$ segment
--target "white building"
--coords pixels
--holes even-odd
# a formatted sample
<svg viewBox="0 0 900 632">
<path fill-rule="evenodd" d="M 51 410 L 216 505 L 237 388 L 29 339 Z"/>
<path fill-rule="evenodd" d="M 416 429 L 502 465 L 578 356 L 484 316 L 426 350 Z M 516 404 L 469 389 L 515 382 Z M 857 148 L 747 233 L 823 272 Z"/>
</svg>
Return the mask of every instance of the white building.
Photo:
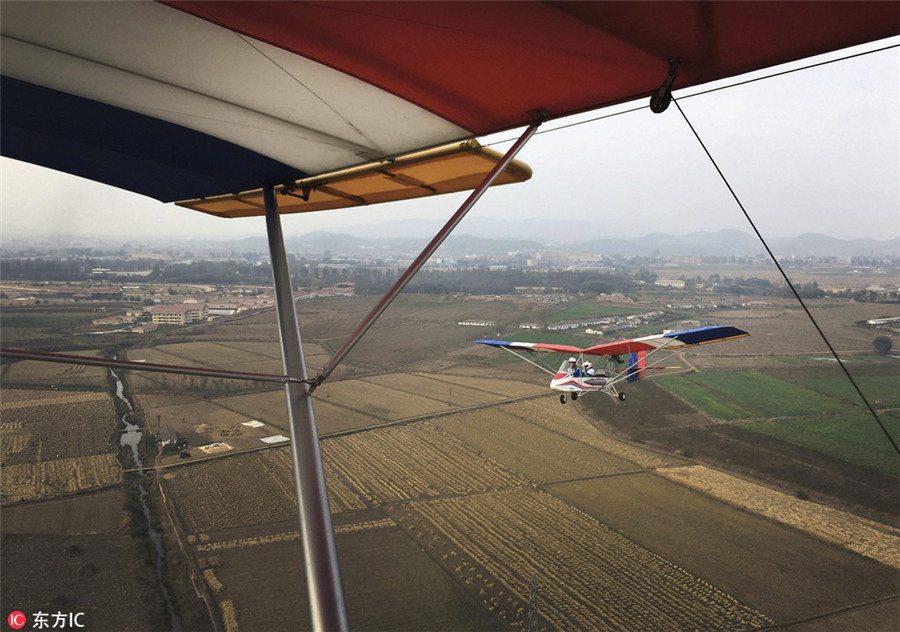
<svg viewBox="0 0 900 632">
<path fill-rule="evenodd" d="M 153 323 L 158 325 L 167 324 L 184 325 L 192 322 L 207 321 L 208 309 L 205 303 L 198 304 L 180 304 L 164 306 L 154 306 L 149 309 Z"/>
</svg>

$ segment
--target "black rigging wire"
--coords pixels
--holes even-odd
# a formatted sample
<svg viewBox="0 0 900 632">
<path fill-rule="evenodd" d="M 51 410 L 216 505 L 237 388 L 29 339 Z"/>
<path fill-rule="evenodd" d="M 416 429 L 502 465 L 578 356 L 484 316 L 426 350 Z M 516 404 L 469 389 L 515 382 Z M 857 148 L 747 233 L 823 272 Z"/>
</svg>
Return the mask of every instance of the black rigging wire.
<svg viewBox="0 0 900 632">
<path fill-rule="evenodd" d="M 826 335 L 817 322 L 760 232 L 733 188 L 681 107 L 677 99 L 673 97 L 672 101 L 676 106 L 691 131 L 710 161 L 751 227 L 797 300 L 842 370 L 897 453 L 900 455 L 900 449 L 880 418 L 848 370 Z"/>
<path fill-rule="evenodd" d="M 674 95 L 672 100 L 734 199 L 756 235 L 764 247 L 783 278 L 840 367 L 896 452 L 900 455 L 900 448 L 852 376 L 792 283 L 725 176 L 680 106 Z M 900 45 L 893 44 L 882 47 L 840 57 L 741 81 L 680 97 L 684 99 L 792 73 L 896 48 Z M 646 109 L 647 105 L 603 115 L 561 126 L 540 130 L 536 134 L 548 133 Z M 486 145 L 495 145 L 510 142 L 501 140 Z"/>
<path fill-rule="evenodd" d="M 862 51 L 837 58 L 824 60 L 799 67 L 784 70 L 742 80 L 680 96 L 681 100 L 704 95 L 777 77 L 869 55 L 878 53 L 893 49 L 900 48 L 900 44 L 890 44 L 879 48 Z M 535 136 L 595 122 L 606 119 L 647 109 L 647 105 L 643 104 L 632 108 L 602 115 L 554 127 L 549 124 L 535 133 Z M 485 146 L 491 146 L 514 142 L 516 138 L 510 138 L 485 144 Z M 607 107 L 601 104 L 600 108 Z"/>
<path fill-rule="evenodd" d="M 814 63 L 795 68 L 791 68 L 757 77 L 751 78 L 721 86 L 711 88 L 690 94 L 680 96 L 681 99 L 690 98 L 707 94 L 714 92 L 748 84 L 819 67 L 881 52 L 900 47 L 900 44 L 890 44 L 879 48 L 866 50 L 856 53 L 832 59 L 828 59 Z"/>
</svg>

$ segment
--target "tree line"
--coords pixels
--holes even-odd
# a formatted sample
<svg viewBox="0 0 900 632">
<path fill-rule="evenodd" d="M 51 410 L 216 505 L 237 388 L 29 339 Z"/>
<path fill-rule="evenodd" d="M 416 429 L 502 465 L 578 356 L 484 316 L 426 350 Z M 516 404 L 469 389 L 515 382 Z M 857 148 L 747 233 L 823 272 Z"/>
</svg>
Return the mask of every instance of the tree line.
<svg viewBox="0 0 900 632">
<path fill-rule="evenodd" d="M 20 280 L 36 282 L 98 283 L 140 283 L 181 284 L 200 283 L 218 286 L 242 285 L 266 287 L 272 284 L 271 266 L 267 262 L 240 260 L 206 260 L 171 263 L 151 259 L 66 257 L 62 258 L 3 258 L 0 268 L 0 279 L 5 281 Z M 475 267 L 449 270 L 421 270 L 411 282 L 405 291 L 433 294 L 463 293 L 493 295 L 511 294 L 523 287 L 540 287 L 545 291 L 575 294 L 626 293 L 634 288 L 635 281 L 651 286 L 657 279 L 657 274 L 646 267 L 622 267 L 613 271 L 601 273 L 583 270 L 538 270 L 513 266 L 499 269 L 486 263 Z M 357 294 L 383 294 L 401 274 L 395 267 L 355 265 L 345 267 L 319 266 L 320 261 L 288 255 L 294 287 L 320 289 L 341 282 L 355 282 Z M 706 277 L 683 278 L 686 292 L 702 289 L 725 295 L 793 297 L 793 293 L 786 284 L 755 277 L 725 277 L 716 274 Z M 801 298 L 821 298 L 827 295 L 863 302 L 899 302 L 898 292 L 885 293 L 868 290 L 851 290 L 827 293 L 815 282 L 794 286 Z M 125 272 L 145 272 L 140 277 Z"/>
</svg>

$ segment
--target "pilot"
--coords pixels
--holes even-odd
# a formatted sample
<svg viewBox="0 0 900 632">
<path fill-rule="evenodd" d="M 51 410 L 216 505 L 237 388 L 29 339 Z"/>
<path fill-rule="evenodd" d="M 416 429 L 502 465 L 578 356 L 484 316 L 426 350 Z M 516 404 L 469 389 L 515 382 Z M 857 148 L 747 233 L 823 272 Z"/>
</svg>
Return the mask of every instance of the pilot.
<svg viewBox="0 0 900 632">
<path fill-rule="evenodd" d="M 585 361 L 583 366 L 584 368 L 584 373 L 589 377 L 593 377 L 595 374 L 595 370 L 594 370 L 590 361 Z"/>
<path fill-rule="evenodd" d="M 581 368 L 580 370 L 577 366 L 575 357 L 570 357 L 568 361 L 567 375 L 573 377 L 582 377 Z"/>
</svg>

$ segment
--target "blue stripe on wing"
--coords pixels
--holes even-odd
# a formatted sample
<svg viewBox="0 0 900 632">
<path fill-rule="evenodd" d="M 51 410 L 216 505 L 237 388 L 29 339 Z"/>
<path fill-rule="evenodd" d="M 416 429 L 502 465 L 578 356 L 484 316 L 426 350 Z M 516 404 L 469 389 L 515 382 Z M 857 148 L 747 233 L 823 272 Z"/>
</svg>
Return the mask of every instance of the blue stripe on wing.
<svg viewBox="0 0 900 632">
<path fill-rule="evenodd" d="M 735 327 L 727 326 L 709 326 L 700 328 L 664 334 L 665 338 L 673 338 L 686 345 L 694 345 L 722 341 L 734 338 L 748 336 L 749 333 Z"/>
</svg>

